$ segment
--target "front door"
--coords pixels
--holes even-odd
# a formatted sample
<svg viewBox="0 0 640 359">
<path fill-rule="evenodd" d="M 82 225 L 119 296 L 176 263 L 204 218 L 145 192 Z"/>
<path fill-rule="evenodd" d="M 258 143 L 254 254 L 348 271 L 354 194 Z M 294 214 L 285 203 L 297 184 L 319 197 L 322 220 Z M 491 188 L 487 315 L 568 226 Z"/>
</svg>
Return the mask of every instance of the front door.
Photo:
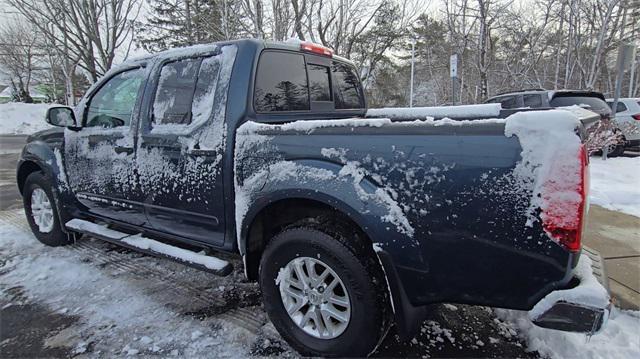
<svg viewBox="0 0 640 359">
<path fill-rule="evenodd" d="M 149 109 L 142 118 L 140 142 L 137 155 L 137 167 L 140 174 L 140 182 L 149 221 L 153 229 L 176 236 L 220 246 L 224 240 L 223 165 L 224 140 L 225 136 L 224 115 L 227 84 L 228 71 L 221 71 L 225 61 L 229 61 L 228 50 L 233 47 L 226 47 L 219 51 L 190 58 L 168 61 L 158 64 L 152 79 L 152 90 L 148 97 Z"/>
<path fill-rule="evenodd" d="M 140 203 L 140 193 L 135 170 L 135 141 L 137 118 L 136 114 L 139 104 L 145 78 L 145 71 L 143 66 L 122 71 L 102 81 L 96 89 L 89 94 L 87 100 L 78 112 L 82 127 L 80 131 L 65 130 L 65 159 L 69 183 L 72 190 L 86 211 L 93 215 L 117 220 L 131 224 L 142 225 L 146 220 L 143 207 Z"/>
</svg>

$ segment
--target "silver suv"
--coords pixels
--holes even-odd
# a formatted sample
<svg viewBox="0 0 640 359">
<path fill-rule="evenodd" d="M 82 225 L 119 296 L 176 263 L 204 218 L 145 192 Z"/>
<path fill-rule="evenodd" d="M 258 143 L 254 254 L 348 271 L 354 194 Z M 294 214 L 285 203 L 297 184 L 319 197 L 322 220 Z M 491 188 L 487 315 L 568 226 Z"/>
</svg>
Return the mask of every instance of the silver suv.
<svg viewBox="0 0 640 359">
<path fill-rule="evenodd" d="M 623 132 L 627 147 L 631 147 L 640 146 L 640 98 L 620 98 L 615 113 L 615 117 L 614 119 L 618 128 Z M 611 108 L 613 105 L 613 99 L 607 99 L 606 102 Z"/>
</svg>

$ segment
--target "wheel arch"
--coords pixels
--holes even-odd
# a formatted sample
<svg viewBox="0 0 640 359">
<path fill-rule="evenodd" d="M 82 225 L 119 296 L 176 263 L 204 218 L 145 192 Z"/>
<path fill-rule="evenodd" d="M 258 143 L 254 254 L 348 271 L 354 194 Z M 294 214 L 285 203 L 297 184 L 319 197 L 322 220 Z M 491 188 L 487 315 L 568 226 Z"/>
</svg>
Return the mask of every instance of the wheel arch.
<svg viewBox="0 0 640 359">
<path fill-rule="evenodd" d="M 270 238 L 286 227 L 305 218 L 323 217 L 329 217 L 353 228 L 360 235 L 360 239 L 364 240 L 373 253 L 373 238 L 367 230 L 366 220 L 340 200 L 316 193 L 313 197 L 299 192 L 297 196 L 278 197 L 251 211 L 252 215 L 244 221 L 248 224 L 242 232 L 241 251 L 245 258 L 245 272 L 248 278 L 253 280 L 257 279 L 260 260 L 263 251 Z"/>
<path fill-rule="evenodd" d="M 22 195 L 24 191 L 24 185 L 28 176 L 32 173 L 39 171 L 43 171 L 43 167 L 36 161 L 32 160 L 23 160 L 19 165 L 17 169 L 16 178 L 17 183 L 20 194 Z"/>
</svg>

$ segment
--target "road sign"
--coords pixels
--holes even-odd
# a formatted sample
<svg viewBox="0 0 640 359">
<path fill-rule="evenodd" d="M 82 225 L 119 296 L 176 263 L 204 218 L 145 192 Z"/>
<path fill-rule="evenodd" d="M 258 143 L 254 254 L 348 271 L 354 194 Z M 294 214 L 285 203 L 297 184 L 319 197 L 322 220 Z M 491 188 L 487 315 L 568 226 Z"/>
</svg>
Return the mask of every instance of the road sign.
<svg viewBox="0 0 640 359">
<path fill-rule="evenodd" d="M 454 54 L 450 56 L 450 77 L 452 78 L 456 78 L 457 76 L 457 54 Z"/>
</svg>

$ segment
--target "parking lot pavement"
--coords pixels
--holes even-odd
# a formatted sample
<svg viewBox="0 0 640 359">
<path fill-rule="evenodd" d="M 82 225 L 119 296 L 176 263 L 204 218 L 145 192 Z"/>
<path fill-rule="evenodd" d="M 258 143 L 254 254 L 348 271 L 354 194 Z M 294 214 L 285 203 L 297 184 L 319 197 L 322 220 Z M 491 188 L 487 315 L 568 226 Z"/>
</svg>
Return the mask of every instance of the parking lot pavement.
<svg viewBox="0 0 640 359">
<path fill-rule="evenodd" d="M 22 207 L 21 197 L 16 187 L 15 176 L 16 166 L 23 146 L 24 146 L 27 136 L 21 135 L 0 135 L 0 210 L 4 210 L 18 208 Z"/>
<path fill-rule="evenodd" d="M 640 306 L 640 218 L 622 213 L 608 210 L 595 205 L 590 207 L 584 239 L 584 244 L 600 252 L 605 261 L 605 265 L 609 279 L 609 284 L 613 295 L 621 308 L 639 310 Z"/>
<path fill-rule="evenodd" d="M 227 277 L 219 277 L 161 258 L 150 257 L 90 238 L 84 238 L 69 246 L 58 248 L 45 247 L 34 239 L 20 210 L 0 211 L 0 231 L 8 244 L 0 249 L 0 357 L 23 357 L 104 356 L 147 355 L 199 357 L 299 356 L 281 338 L 270 323 L 261 304 L 261 296 L 257 284 L 245 281 L 240 262 L 231 258 L 235 271 Z M 527 351 L 526 345 L 509 324 L 497 318 L 489 307 L 441 304 L 433 305 L 416 338 L 409 342 L 401 342 L 394 333 L 390 332 L 372 357 L 520 357 L 535 358 L 539 355 Z"/>
</svg>

